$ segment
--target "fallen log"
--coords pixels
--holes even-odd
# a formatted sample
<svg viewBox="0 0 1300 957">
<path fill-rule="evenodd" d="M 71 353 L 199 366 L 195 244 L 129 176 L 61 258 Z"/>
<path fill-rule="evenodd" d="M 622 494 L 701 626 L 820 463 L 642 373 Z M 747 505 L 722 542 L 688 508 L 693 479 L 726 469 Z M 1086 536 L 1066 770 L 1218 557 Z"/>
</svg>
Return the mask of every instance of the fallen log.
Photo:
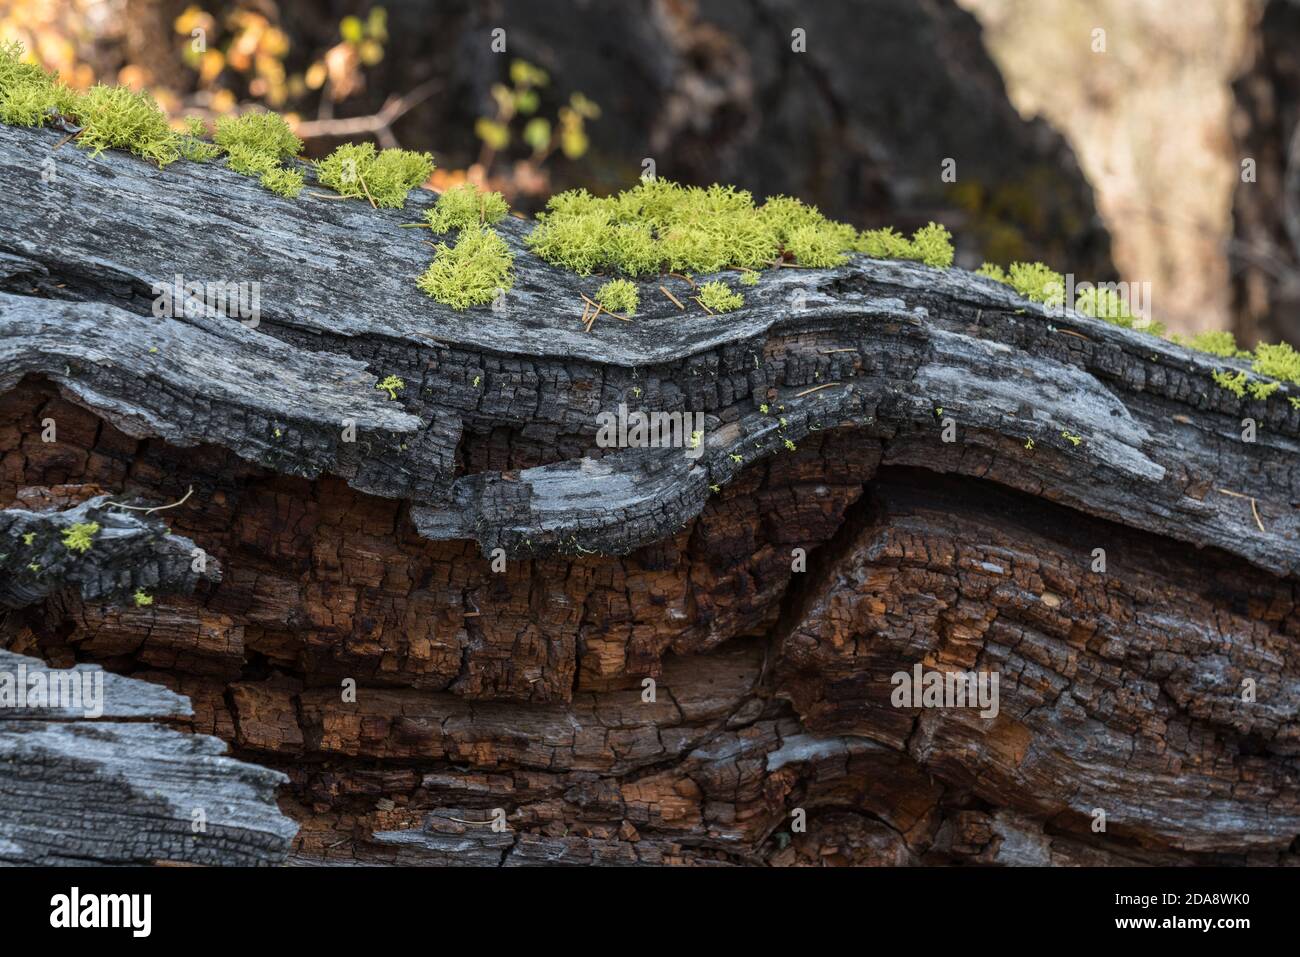
<svg viewBox="0 0 1300 957">
<path fill-rule="evenodd" d="M 551 267 L 525 250 L 526 222 L 506 220 L 499 229 L 516 254 L 514 289 L 494 306 L 452 311 L 414 286 L 432 253 L 410 222 L 433 198 L 414 193 L 405 211 L 311 197 L 288 201 L 223 168 L 180 162 L 160 171 L 126 155 L 53 152 L 55 133 L 0 127 L 7 214 L 0 227 L 0 517 L 45 501 L 45 521 L 98 495 L 143 509 L 186 501 L 148 516 L 212 557 L 220 575 L 190 576 L 143 606 L 118 598 L 124 589 L 18 587 L 0 641 L 55 663 L 94 662 L 191 697 L 194 730 L 230 741 L 237 756 L 286 773 L 280 807 L 300 825 L 294 861 L 433 863 L 1294 863 L 1300 824 L 1296 663 L 1300 398 L 1289 385 L 1260 400 L 1219 388 L 1212 375 L 1245 366 L 1069 312 L 1057 317 L 982 276 L 857 256 L 837 270 L 768 270 L 735 314 L 681 308 L 656 288 L 690 288 L 675 277 L 646 279 L 634 321 L 581 322 L 596 281 Z M 619 408 L 703 416 L 696 448 L 601 448 L 599 416 Z M 154 314 L 158 288 L 185 281 L 258 284 L 258 314 Z M 997 679 L 997 709 L 894 696 L 918 664 L 924 673 Z M 0 553 L 21 554 L 24 522 L 0 518 Z M 164 561 L 154 543 L 137 560 Z"/>
</svg>

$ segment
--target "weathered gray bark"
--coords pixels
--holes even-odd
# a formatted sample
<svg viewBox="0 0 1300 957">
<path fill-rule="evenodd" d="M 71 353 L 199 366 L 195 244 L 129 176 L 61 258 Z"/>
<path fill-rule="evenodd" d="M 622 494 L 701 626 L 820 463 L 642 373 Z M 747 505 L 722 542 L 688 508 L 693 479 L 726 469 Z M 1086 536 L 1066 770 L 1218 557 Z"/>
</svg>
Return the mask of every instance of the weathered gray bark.
<svg viewBox="0 0 1300 957">
<path fill-rule="evenodd" d="M 737 314 L 682 312 L 646 280 L 636 321 L 580 326 L 581 297 L 599 282 L 548 267 L 522 247 L 527 223 L 506 221 L 519 279 L 502 307 L 455 312 L 421 295 L 413 281 L 433 254 L 411 222 L 433 197 L 416 193 L 404 212 L 314 198 L 285 201 L 226 169 L 183 163 L 158 171 L 128 156 L 52 150 L 55 134 L 0 128 L 6 220 L 0 224 L 0 386 L 14 391 L 6 482 L 16 488 L 114 479 L 113 499 L 166 504 L 179 481 L 198 485 L 193 504 L 165 515 L 221 561 L 221 582 L 185 582 L 153 612 L 110 610 L 64 594 L 27 609 L 17 639 L 49 655 L 90 655 L 203 696 L 202 726 L 295 778 L 286 806 L 310 831 L 302 858 L 487 863 L 817 860 L 828 846 L 852 861 L 1038 861 L 1289 860 L 1300 825 L 1294 579 L 1300 567 L 1300 417 L 1288 386 L 1265 401 L 1241 400 L 1213 384 L 1213 371 L 1240 366 L 1074 314 L 1052 318 L 1005 287 L 964 272 L 858 258 L 840 269 L 768 271 Z M 889 675 L 923 660 L 937 667 L 995 667 L 1004 677 L 1001 718 L 891 708 Z M 597 414 L 618 407 L 704 413 L 703 451 L 597 448 Z M 150 286 L 184 279 L 260 282 L 260 321 L 152 316 Z M 53 387 L 107 424 L 74 466 L 43 459 L 22 433 Z M 775 839 L 795 802 L 822 812 L 809 836 Z M 506 550 L 512 571 L 497 576 L 463 544 Z M 19 547 L 21 520 L 0 521 L 0 554 Z M 510 810 L 509 835 L 481 826 L 495 807 Z M 390 373 L 407 383 L 393 403 L 374 384 Z M 806 574 L 791 570 L 791 549 L 816 552 Z M 1110 834 L 1088 829 L 1094 808 L 1108 808 Z M 356 703 L 338 700 L 344 677 L 362 685 Z M 643 705 L 639 683 L 659 681 L 660 701 Z M 1107 549 L 1111 572 L 1091 572 L 1094 548 Z M 140 639 L 156 615 L 170 615 L 165 633 Z M 1242 441 L 1242 418 L 1258 420 L 1257 440 Z M 92 454 L 110 438 L 120 466 Z M 56 178 L 37 175 L 53 154 Z"/>
<path fill-rule="evenodd" d="M 0 707 L 0 865 L 108 865 L 184 862 L 219 865 L 273 864 L 283 861 L 297 827 L 275 807 L 275 788 L 286 780 L 282 774 L 224 757 L 225 743 L 210 737 L 183 733 L 164 725 L 192 714 L 188 700 L 154 684 L 105 673 L 97 715 L 87 716 L 85 707 Z M 42 661 L 0 650 L 0 671 L 11 677 L 38 671 L 55 675 Z M 98 666 L 77 665 L 74 673 L 93 676 Z"/>
</svg>

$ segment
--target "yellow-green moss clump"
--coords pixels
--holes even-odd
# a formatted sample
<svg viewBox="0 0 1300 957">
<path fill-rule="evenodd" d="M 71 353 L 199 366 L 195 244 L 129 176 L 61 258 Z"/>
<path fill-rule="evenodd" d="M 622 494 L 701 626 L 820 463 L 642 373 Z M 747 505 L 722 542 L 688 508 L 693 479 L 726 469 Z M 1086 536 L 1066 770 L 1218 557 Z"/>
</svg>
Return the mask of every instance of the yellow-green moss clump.
<svg viewBox="0 0 1300 957">
<path fill-rule="evenodd" d="M 434 208 L 427 210 L 424 217 L 434 232 L 443 233 L 475 226 L 491 225 L 503 219 L 509 212 L 508 204 L 500 192 L 481 191 L 471 182 L 447 190 L 440 196 Z"/>
<path fill-rule="evenodd" d="M 1272 380 L 1268 382 L 1253 378 L 1245 370 L 1219 370 L 1211 375 L 1216 385 L 1240 398 L 1250 397 L 1262 401 L 1277 393 L 1284 383 L 1300 385 L 1300 353 L 1287 343 L 1258 345 L 1254 352 L 1240 349 L 1232 333 L 1225 331 L 1201 332 L 1190 338 L 1174 335 L 1169 339 L 1176 344 L 1219 357 L 1249 359 L 1253 373 Z M 1050 306 L 1061 306 L 1064 301 L 1066 285 L 1064 276 L 1041 263 L 1017 263 L 1011 265 L 1008 270 L 987 262 L 976 273 L 1010 286 L 1027 299 Z M 1141 323 L 1114 288 L 1090 286 L 1080 291 L 1073 308 L 1080 313 L 1127 328 L 1133 328 L 1159 336 L 1165 335 L 1164 327 L 1156 322 Z M 1287 396 L 1293 407 L 1300 410 L 1300 397 Z"/>
<path fill-rule="evenodd" d="M 733 311 L 742 307 L 744 302 L 743 295 L 730 289 L 724 282 L 718 281 L 702 283 L 698 288 L 698 298 L 702 305 L 712 312 L 719 313 Z"/>
<path fill-rule="evenodd" d="M 596 198 L 582 188 L 553 196 L 526 243 L 543 260 L 586 276 L 599 269 L 634 277 L 663 271 L 708 273 L 730 268 L 757 270 L 791 260 L 803 267 L 831 267 L 843 263 L 851 252 L 885 253 L 880 231 L 860 234 L 851 226 L 829 220 L 815 208 L 790 197 L 774 196 L 758 207 L 749 192 L 728 186 L 690 187 L 655 178 L 613 196 Z M 887 245 L 893 258 L 911 258 L 944 268 L 952 263 L 951 244 L 943 227 L 930 224 L 909 240 L 901 237 Z"/>
<path fill-rule="evenodd" d="M 514 281 L 512 268 L 513 256 L 508 246 L 494 230 L 484 227 L 473 227 L 462 230 L 456 243 L 452 247 L 440 242 L 436 247 L 435 259 L 417 281 L 420 288 L 435 299 L 461 311 L 470 306 L 491 303 L 496 297 L 512 288 Z"/>
<path fill-rule="evenodd" d="M 386 391 L 391 401 L 397 400 L 397 392 L 405 388 L 405 381 L 398 376 L 390 374 L 381 381 L 376 384 L 375 389 Z"/>
<path fill-rule="evenodd" d="M 96 521 L 87 523 L 75 523 L 62 532 L 62 543 L 68 550 L 80 553 L 84 553 L 92 548 L 94 536 L 100 531 L 100 526 Z"/>
<path fill-rule="evenodd" d="M 954 254 L 950 233 L 941 225 L 932 222 L 916 231 L 910 240 L 888 227 L 863 233 L 858 244 L 859 250 L 874 258 L 901 259 L 919 261 L 932 267 L 946 269 L 952 265 Z"/>
<path fill-rule="evenodd" d="M 57 116 L 69 113 L 78 95 L 58 80 L 57 74 L 46 71 L 36 64 L 23 61 L 23 44 L 16 42 L 0 42 L 0 121 L 10 125 L 34 127 L 45 125 Z"/>
<path fill-rule="evenodd" d="M 1061 306 L 1064 302 L 1065 280 L 1061 274 L 1041 263 L 1014 262 L 1007 271 L 995 264 L 985 262 L 976 273 L 1008 285 L 1025 298 L 1048 306 Z"/>
<path fill-rule="evenodd" d="M 217 121 L 213 138 L 215 145 L 226 152 L 226 163 L 229 168 L 245 175 L 256 176 L 265 188 L 290 198 L 296 197 L 303 187 L 303 177 L 300 171 L 282 166 L 282 160 L 296 158 L 304 145 L 283 117 L 272 112 L 249 112 L 236 117 L 221 117 Z"/>
<path fill-rule="evenodd" d="M 635 285 L 630 281 L 623 279 L 614 279 L 603 284 L 596 293 L 596 300 L 607 310 L 614 313 L 621 313 L 629 316 L 634 315 L 639 304 L 639 294 Z"/>
<path fill-rule="evenodd" d="M 350 144 L 340 146 L 325 158 L 315 162 L 317 179 L 323 185 L 346 197 L 367 199 L 376 207 L 403 208 L 410 190 L 422 185 L 434 170 L 432 154 L 398 149 L 385 149 L 378 152 L 372 143 Z"/>
<path fill-rule="evenodd" d="M 1170 337 L 1171 342 L 1199 351 L 1226 358 L 1251 358 L 1251 353 L 1238 347 L 1232 332 L 1215 330 L 1199 333 L 1188 339 L 1176 334 Z"/>
<path fill-rule="evenodd" d="M 11 125 L 42 126 L 59 118 L 82 128 L 76 135 L 76 144 L 98 155 L 107 149 L 123 149 L 163 166 L 182 158 L 204 162 L 226 153 L 228 165 L 239 172 L 260 177 L 264 186 L 286 196 L 295 196 L 302 188 L 302 174 L 281 166 L 281 159 L 297 155 L 302 145 L 283 118 L 273 113 L 252 113 L 218 120 L 214 144 L 203 141 L 204 124 L 196 118 L 186 119 L 184 130 L 176 130 L 151 95 L 119 86 L 97 85 L 81 94 L 61 84 L 56 74 L 24 61 L 20 43 L 0 44 L 0 120 Z"/>
<path fill-rule="evenodd" d="M 97 155 L 110 148 L 121 148 L 164 166 L 181 157 L 182 136 L 171 128 L 169 120 L 148 92 L 137 93 L 124 87 L 97 85 L 82 93 L 71 90 L 59 81 L 57 74 L 23 60 L 23 46 L 16 43 L 0 43 L 0 120 L 11 125 L 40 127 L 62 118 L 82 128 L 76 138 L 77 144 Z"/>
</svg>

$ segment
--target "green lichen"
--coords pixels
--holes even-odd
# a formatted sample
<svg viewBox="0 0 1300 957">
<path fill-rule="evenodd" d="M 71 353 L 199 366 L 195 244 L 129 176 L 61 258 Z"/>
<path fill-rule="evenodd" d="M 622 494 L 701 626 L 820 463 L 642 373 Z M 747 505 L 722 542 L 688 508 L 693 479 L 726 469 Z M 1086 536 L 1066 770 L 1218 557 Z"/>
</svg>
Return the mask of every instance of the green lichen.
<svg viewBox="0 0 1300 957">
<path fill-rule="evenodd" d="M 1213 381 L 1220 387 L 1239 397 L 1245 397 L 1248 374 L 1243 371 L 1233 373 L 1226 371 L 1217 371 L 1212 374 Z"/>
<path fill-rule="evenodd" d="M 915 231 L 911 240 L 890 228 L 867 231 L 861 235 L 857 248 L 875 258 L 887 258 L 919 261 L 934 268 L 947 269 L 952 265 L 954 254 L 950 232 L 943 226 L 932 222 Z"/>
<path fill-rule="evenodd" d="M 1128 305 L 1115 289 L 1092 287 L 1079 292 L 1075 307 L 1081 314 L 1096 318 L 1127 328 L 1132 328 L 1137 318 L 1131 312 Z"/>
<path fill-rule="evenodd" d="M 744 303 L 743 295 L 730 289 L 724 282 L 718 281 L 702 283 L 698 288 L 698 297 L 701 304 L 714 313 L 724 313 L 741 308 Z"/>
<path fill-rule="evenodd" d="M 606 309 L 614 313 L 622 313 L 628 316 L 634 315 L 639 304 L 639 294 L 636 286 L 630 281 L 623 279 L 614 279 L 603 284 L 596 293 L 596 299 Z"/>
<path fill-rule="evenodd" d="M 273 112 L 248 112 L 238 116 L 218 118 L 213 138 L 215 144 L 228 152 L 238 150 L 244 154 L 256 153 L 266 155 L 273 165 L 278 165 L 282 159 L 295 157 L 301 152 L 303 144 L 283 117 Z"/>
<path fill-rule="evenodd" d="M 729 186 L 689 187 L 654 178 L 613 196 L 597 198 L 581 188 L 553 196 L 526 243 L 543 260 L 586 276 L 597 269 L 634 276 L 657 272 L 708 273 L 730 268 L 757 270 L 788 262 L 805 267 L 832 267 L 844 263 L 848 254 L 857 251 L 914 259 L 942 267 L 952 264 L 952 251 L 945 228 L 933 224 L 917 231 L 912 240 L 883 244 L 847 225 L 829 220 L 815 208 L 790 197 L 776 196 L 757 206 L 749 192 Z"/>
<path fill-rule="evenodd" d="M 317 179 L 323 185 L 346 197 L 368 199 L 374 206 L 386 208 L 403 208 L 410 190 L 422 185 L 434 170 L 432 154 L 396 149 L 385 149 L 377 153 L 372 143 L 350 144 L 340 146 L 325 158 L 315 162 Z"/>
<path fill-rule="evenodd" d="M 46 71 L 37 64 L 25 61 L 23 44 L 16 42 L 0 42 L 0 121 L 10 125 L 32 127 L 43 126 L 57 116 L 70 113 L 78 95 L 58 81 L 57 74 Z"/>
<path fill-rule="evenodd" d="M 1251 352 L 1240 349 L 1232 333 L 1228 331 L 1215 331 L 1203 332 L 1195 335 L 1188 341 L 1177 335 L 1171 337 L 1171 341 L 1208 354 L 1228 358 L 1248 358 Z"/>
<path fill-rule="evenodd" d="M 97 155 L 110 148 L 125 149 L 162 167 L 180 158 L 181 136 L 171 128 L 168 118 L 148 92 L 134 92 L 126 87 L 98 84 L 79 96 L 71 111 L 83 129 L 77 138 L 78 145 Z"/>
<path fill-rule="evenodd" d="M 458 310 L 474 305 L 486 304 L 513 287 L 513 255 L 504 240 L 492 229 L 475 227 L 461 231 L 458 241 L 452 246 L 440 243 L 436 246 L 435 259 L 417 281 L 417 285 L 431 297 Z"/>
<path fill-rule="evenodd" d="M 100 530 L 100 525 L 96 522 L 73 524 L 62 532 L 62 543 L 68 550 L 80 553 L 84 553 L 92 547 L 94 537 Z"/>
<path fill-rule="evenodd" d="M 1082 443 L 1083 437 L 1080 435 L 1072 433 L 1067 430 L 1063 430 L 1061 433 L 1062 437 L 1076 447 Z"/>
<path fill-rule="evenodd" d="M 1065 282 L 1062 275 L 1041 262 L 1030 263 L 1016 262 L 1010 265 L 1007 281 L 1018 293 L 1031 301 L 1053 306 L 1063 305 Z"/>
<path fill-rule="evenodd" d="M 429 226 L 436 232 L 442 233 L 474 226 L 491 225 L 503 219 L 509 212 L 509 206 L 501 193 L 481 191 L 471 182 L 447 190 L 441 195 L 433 208 L 426 211 L 425 216 Z"/>
<path fill-rule="evenodd" d="M 1051 306 L 1061 306 L 1064 302 L 1065 278 L 1043 263 L 1013 262 L 1007 271 L 996 264 L 985 262 L 976 274 L 1010 286 L 1025 299 Z"/>
<path fill-rule="evenodd" d="M 181 134 L 179 150 L 182 157 L 195 162 L 204 162 L 217 158 L 223 152 L 219 146 L 205 141 L 206 130 L 203 121 L 196 117 L 190 117 L 185 120 L 185 131 Z"/>
<path fill-rule="evenodd" d="M 1252 367 L 1255 372 L 1276 379 L 1292 383 L 1300 383 L 1300 353 L 1287 343 L 1261 344 L 1255 348 Z"/>
<path fill-rule="evenodd" d="M 758 285 L 759 281 L 759 273 L 754 270 L 744 270 L 739 280 L 740 285 L 751 287 Z"/>
<path fill-rule="evenodd" d="M 154 598 L 141 589 L 137 589 L 133 596 L 134 604 L 138 607 L 146 607 L 154 604 Z"/>
<path fill-rule="evenodd" d="M 288 198 L 297 198 L 304 186 L 304 178 L 302 173 L 298 170 L 286 168 L 277 168 L 262 174 L 259 180 L 262 186 L 273 192 Z"/>
<path fill-rule="evenodd" d="M 384 379 L 376 384 L 375 389 L 387 391 L 390 400 L 397 400 L 397 392 L 405 388 L 405 381 L 399 377 L 390 374 Z"/>
<path fill-rule="evenodd" d="M 222 117 L 217 121 L 213 139 L 216 149 L 225 150 L 227 167 L 244 175 L 256 176 L 263 187 L 287 198 L 296 198 L 304 187 L 302 172 L 282 165 L 283 161 L 298 156 L 303 144 L 283 117 L 273 112 L 249 112 L 236 117 Z M 197 129 L 190 127 L 191 136 Z"/>
<path fill-rule="evenodd" d="M 1281 388 L 1281 383 L 1275 381 L 1266 383 L 1258 381 L 1251 381 L 1247 386 L 1252 398 L 1262 401 L 1267 399 Z"/>
</svg>

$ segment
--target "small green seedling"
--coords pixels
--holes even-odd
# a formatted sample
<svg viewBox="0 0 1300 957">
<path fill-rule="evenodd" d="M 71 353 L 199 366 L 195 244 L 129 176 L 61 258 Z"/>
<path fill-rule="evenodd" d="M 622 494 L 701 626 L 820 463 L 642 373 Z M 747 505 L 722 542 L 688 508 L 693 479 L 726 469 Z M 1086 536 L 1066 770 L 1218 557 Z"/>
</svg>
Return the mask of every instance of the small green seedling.
<svg viewBox="0 0 1300 957">
<path fill-rule="evenodd" d="M 405 384 L 403 380 L 395 375 L 388 375 L 386 378 L 376 384 L 375 389 L 386 391 L 393 402 L 397 399 L 397 392 L 405 388 Z"/>
</svg>

